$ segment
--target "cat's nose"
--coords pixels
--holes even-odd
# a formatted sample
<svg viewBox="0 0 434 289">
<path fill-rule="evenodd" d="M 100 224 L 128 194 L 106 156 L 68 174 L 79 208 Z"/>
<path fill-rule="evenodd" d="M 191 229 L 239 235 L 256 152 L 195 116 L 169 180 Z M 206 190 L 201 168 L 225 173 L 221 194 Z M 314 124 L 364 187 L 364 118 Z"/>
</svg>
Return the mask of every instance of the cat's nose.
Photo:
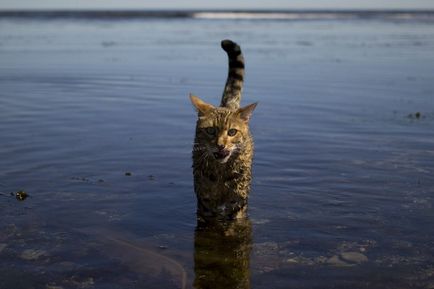
<svg viewBox="0 0 434 289">
<path fill-rule="evenodd" d="M 217 145 L 217 149 L 220 151 L 223 151 L 225 148 L 225 146 L 223 145 Z"/>
</svg>

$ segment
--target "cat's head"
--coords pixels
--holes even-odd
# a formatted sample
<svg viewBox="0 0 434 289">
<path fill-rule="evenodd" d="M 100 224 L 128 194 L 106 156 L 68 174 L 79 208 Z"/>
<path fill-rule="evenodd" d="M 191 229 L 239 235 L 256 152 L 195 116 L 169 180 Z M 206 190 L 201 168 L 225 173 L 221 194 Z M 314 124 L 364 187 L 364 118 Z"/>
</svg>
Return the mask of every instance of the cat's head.
<svg viewBox="0 0 434 289">
<path fill-rule="evenodd" d="M 258 103 L 251 104 L 233 111 L 224 107 L 216 107 L 201 100 L 199 97 L 190 95 L 191 100 L 198 113 L 198 118 L 196 136 L 196 141 L 198 145 L 208 157 L 212 157 L 221 163 L 226 163 L 234 153 L 241 152 L 247 140 L 250 141 L 249 125 L 249 121 L 253 111 Z"/>
</svg>

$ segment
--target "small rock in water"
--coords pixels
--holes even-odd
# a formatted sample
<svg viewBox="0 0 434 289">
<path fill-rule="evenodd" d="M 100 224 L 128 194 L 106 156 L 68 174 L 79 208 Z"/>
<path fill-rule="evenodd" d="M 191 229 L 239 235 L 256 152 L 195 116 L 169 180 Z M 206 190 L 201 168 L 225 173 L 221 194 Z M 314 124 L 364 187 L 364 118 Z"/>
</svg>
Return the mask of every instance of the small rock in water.
<svg viewBox="0 0 434 289">
<path fill-rule="evenodd" d="M 299 262 L 300 261 L 296 258 L 290 258 L 286 260 L 287 263 L 292 264 L 298 264 Z"/>
<path fill-rule="evenodd" d="M 48 254 L 47 252 L 43 250 L 31 249 L 26 249 L 21 253 L 20 257 L 25 260 L 32 261 L 36 260 L 43 256 L 47 256 Z"/>
<path fill-rule="evenodd" d="M 71 282 L 75 289 L 76 288 L 84 288 L 82 289 L 89 288 L 93 288 L 94 286 L 94 278 L 92 277 L 90 277 L 82 279 L 78 277 L 74 276 L 71 281 Z"/>
<path fill-rule="evenodd" d="M 367 256 L 364 255 L 364 254 L 357 252 L 344 252 L 340 254 L 340 257 L 345 261 L 352 263 L 361 264 L 359 263 L 367 262 L 368 260 Z"/>
<path fill-rule="evenodd" d="M 332 266 L 341 267 L 346 267 L 353 266 L 353 265 L 346 262 L 339 257 L 340 256 L 335 255 L 327 259 L 326 263 Z"/>
<path fill-rule="evenodd" d="M 132 176 L 132 173 L 131 172 L 127 172 L 126 171 L 125 176 Z"/>
</svg>

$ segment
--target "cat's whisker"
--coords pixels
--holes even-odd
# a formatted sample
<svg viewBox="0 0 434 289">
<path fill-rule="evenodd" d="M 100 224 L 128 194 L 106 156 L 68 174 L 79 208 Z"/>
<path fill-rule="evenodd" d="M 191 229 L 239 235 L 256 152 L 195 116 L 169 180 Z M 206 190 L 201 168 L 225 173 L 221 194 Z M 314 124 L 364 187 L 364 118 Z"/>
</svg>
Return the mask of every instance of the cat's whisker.
<svg viewBox="0 0 434 289">
<path fill-rule="evenodd" d="M 207 151 L 205 151 L 200 155 L 199 160 L 202 161 L 205 157 L 209 156 L 208 155 Z"/>
<path fill-rule="evenodd" d="M 205 146 L 203 151 L 199 156 L 197 160 L 199 162 L 201 162 L 209 157 L 209 152 L 206 148 Z"/>
<path fill-rule="evenodd" d="M 204 146 L 196 146 L 194 147 L 193 148 L 193 152 L 198 151 L 202 151 L 208 149 Z"/>
</svg>

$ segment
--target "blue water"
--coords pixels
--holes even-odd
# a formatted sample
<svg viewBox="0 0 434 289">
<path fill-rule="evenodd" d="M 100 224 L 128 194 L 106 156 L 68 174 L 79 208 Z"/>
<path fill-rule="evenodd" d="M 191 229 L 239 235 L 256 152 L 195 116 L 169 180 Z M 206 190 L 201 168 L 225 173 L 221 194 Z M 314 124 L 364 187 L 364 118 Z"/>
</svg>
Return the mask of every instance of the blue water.
<svg viewBox="0 0 434 289">
<path fill-rule="evenodd" d="M 240 288 L 428 288 L 434 284 L 434 215 L 433 211 L 434 183 L 434 25 L 429 21 L 401 21 L 378 19 L 331 19 L 296 21 L 174 18 L 168 19 L 95 20 L 87 19 L 27 19 L 0 18 L 0 288 L 183 288 L 225 288 L 227 280 Z M 195 217 L 196 204 L 192 186 L 191 151 L 196 116 L 187 96 L 191 92 L 214 104 L 218 104 L 226 77 L 227 59 L 219 44 L 226 37 L 240 43 L 245 55 L 247 69 L 243 104 L 259 101 L 251 123 L 255 144 L 254 177 L 249 204 L 249 220 L 234 231 L 226 229 L 199 229 Z M 22 190 L 30 195 L 21 202 L 10 194 Z"/>
</svg>

